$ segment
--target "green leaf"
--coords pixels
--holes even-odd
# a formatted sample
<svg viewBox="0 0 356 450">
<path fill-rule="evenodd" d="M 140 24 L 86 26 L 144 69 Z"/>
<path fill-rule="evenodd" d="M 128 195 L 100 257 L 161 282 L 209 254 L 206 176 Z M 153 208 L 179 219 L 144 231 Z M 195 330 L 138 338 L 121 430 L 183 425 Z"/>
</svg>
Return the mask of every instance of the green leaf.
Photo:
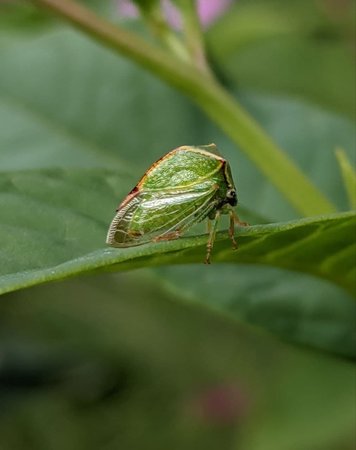
<svg viewBox="0 0 356 450">
<path fill-rule="evenodd" d="M 21 30 L 22 31 L 32 29 L 30 28 L 36 29 L 49 24 L 51 21 L 45 13 L 37 8 L 33 5 L 27 2 L 19 1 L 14 1 L 10 2 L 0 2 L 0 24 L 2 27 L 2 38 L 4 29 L 8 31 Z"/>
<path fill-rule="evenodd" d="M 289 220 L 296 217 L 294 211 L 278 192 L 212 123 L 187 101 L 174 91 L 124 60 L 118 58 L 76 33 L 66 30 L 58 30 L 35 38 L 23 38 L 1 50 L 0 101 L 0 171 L 9 178 L 13 177 L 20 191 L 10 216 L 5 238 L 8 255 L 16 248 L 16 260 L 0 260 L 6 271 L 37 270 L 33 275 L 40 279 L 40 267 L 64 262 L 103 247 L 107 229 L 116 206 L 133 187 L 150 164 L 177 145 L 216 142 L 221 152 L 230 162 L 239 194 L 241 216 L 252 224 Z M 173 290 L 179 298 L 193 300 L 223 311 L 229 315 L 270 330 L 286 339 L 348 356 L 354 355 L 351 297 L 345 291 L 318 278 L 258 265 L 213 264 L 208 270 L 201 262 L 204 256 L 203 242 L 199 264 L 175 267 L 154 269 L 156 283 L 163 289 Z M 346 149 L 349 159 L 354 162 L 354 126 L 350 121 L 286 97 L 265 96 L 240 91 L 239 95 L 244 105 L 290 154 L 326 195 L 342 209 L 346 209 L 348 204 L 339 170 L 335 164 L 335 147 L 340 146 Z M 13 222 L 16 217 L 36 234 L 36 246 L 19 231 L 20 225 Z M 32 182 L 40 198 L 29 203 L 28 195 L 20 195 Z M 46 205 L 51 202 L 50 215 L 42 213 L 42 194 Z M 204 290 L 208 280 L 214 280 L 215 289 L 209 289 L 210 297 Z M 66 224 L 59 213 L 63 208 L 70 217 Z M 37 171 L 60 166 L 64 171 Z M 77 170 L 101 167 L 109 171 Z M 59 239 L 52 239 L 52 228 Z M 230 251 L 230 243 L 226 241 L 226 249 Z M 65 241 L 67 230 L 71 238 Z M 136 272 L 139 280 L 143 275 Z"/>
<path fill-rule="evenodd" d="M 1 202 L 2 206 L 0 244 L 2 255 L 0 266 L 1 273 L 0 292 L 5 292 L 40 283 L 98 270 L 119 270 L 156 265 L 199 262 L 203 261 L 207 237 L 190 237 L 177 240 L 124 249 L 113 249 L 103 248 L 108 224 L 114 206 L 123 195 L 122 186 L 125 177 L 112 173 L 93 171 L 73 172 L 51 171 L 43 172 L 10 173 L 1 175 Z M 226 233 L 218 235 L 213 255 L 213 262 L 230 262 L 264 264 L 313 274 L 333 281 L 348 290 L 353 292 L 355 271 L 353 263 L 354 249 L 353 237 L 355 222 L 355 213 L 344 213 L 328 217 L 314 218 L 278 224 L 260 225 L 238 229 L 239 251 L 233 252 Z"/>
<path fill-rule="evenodd" d="M 353 297 L 347 294 L 342 288 L 318 278 L 309 276 L 300 272 L 289 271 L 261 265 L 241 264 L 215 264 L 214 269 L 207 271 L 203 265 L 193 265 L 174 267 L 170 266 L 157 268 L 159 279 L 164 279 L 166 289 L 173 295 L 178 295 L 190 303 L 203 305 L 238 321 L 246 322 L 267 330 L 290 342 L 309 346 L 349 358 L 356 358 L 356 338 L 355 327 L 356 303 Z"/>
<path fill-rule="evenodd" d="M 343 149 L 336 149 L 336 155 L 340 168 L 343 178 L 345 188 L 348 195 L 350 207 L 353 209 L 356 209 L 356 172 L 352 166 L 351 163 Z"/>
<path fill-rule="evenodd" d="M 4 1 L 0 2 L 0 43 L 10 37 L 15 38 L 16 32 L 24 36 L 29 32 L 33 33 L 38 32 L 44 29 L 46 30 L 55 25 L 55 21 L 54 17 L 49 15 L 44 11 L 36 7 L 33 3 L 26 0 L 14 0 L 10 1 Z M 82 0 L 82 3 L 88 6 L 103 15 L 109 16 L 109 17 L 113 15 L 113 10 L 117 8 L 109 2 L 103 2 L 100 0 Z"/>
</svg>

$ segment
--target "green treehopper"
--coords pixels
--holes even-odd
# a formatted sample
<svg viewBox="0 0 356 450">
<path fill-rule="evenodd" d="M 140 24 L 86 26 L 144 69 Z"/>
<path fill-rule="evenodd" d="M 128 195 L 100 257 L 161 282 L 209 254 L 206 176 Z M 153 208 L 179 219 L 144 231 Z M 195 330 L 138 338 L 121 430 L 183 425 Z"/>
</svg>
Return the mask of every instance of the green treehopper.
<svg viewBox="0 0 356 450">
<path fill-rule="evenodd" d="M 182 146 L 171 151 L 152 164 L 138 183 L 118 207 L 117 212 L 110 226 L 107 237 L 107 244 L 116 247 L 127 247 L 165 240 L 169 240 L 178 238 L 193 225 L 207 218 L 209 233 L 205 263 L 210 263 L 210 257 L 213 246 L 218 223 L 221 214 L 230 214 L 229 235 L 235 249 L 237 245 L 234 236 L 235 223 L 243 225 L 234 211 L 233 207 L 237 205 L 237 197 L 229 163 L 223 158 L 217 154 L 217 150 L 214 144 L 204 146 Z"/>
</svg>

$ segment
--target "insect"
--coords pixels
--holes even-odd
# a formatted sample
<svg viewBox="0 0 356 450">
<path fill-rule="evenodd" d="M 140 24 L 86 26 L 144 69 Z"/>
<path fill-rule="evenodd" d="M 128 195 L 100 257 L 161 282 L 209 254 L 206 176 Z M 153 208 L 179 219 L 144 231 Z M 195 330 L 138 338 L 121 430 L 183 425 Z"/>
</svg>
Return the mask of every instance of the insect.
<svg viewBox="0 0 356 450">
<path fill-rule="evenodd" d="M 229 234 L 234 248 L 238 247 L 234 237 L 234 224 L 247 225 L 240 221 L 233 209 L 237 204 L 237 197 L 229 163 L 220 156 L 213 152 L 217 151 L 215 144 L 203 146 L 182 146 L 169 152 L 152 165 L 137 184 L 118 207 L 117 212 L 109 228 L 106 244 L 116 247 L 129 247 L 151 242 L 174 239 L 178 238 L 193 225 L 208 217 L 209 233 L 205 263 L 209 264 L 219 219 L 221 214 L 230 214 Z"/>
</svg>

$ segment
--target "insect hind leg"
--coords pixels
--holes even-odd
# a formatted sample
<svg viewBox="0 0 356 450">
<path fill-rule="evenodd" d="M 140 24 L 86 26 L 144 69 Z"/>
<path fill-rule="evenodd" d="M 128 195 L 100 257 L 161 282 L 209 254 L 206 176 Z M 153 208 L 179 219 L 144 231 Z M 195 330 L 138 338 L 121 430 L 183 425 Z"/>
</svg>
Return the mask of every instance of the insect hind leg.
<svg viewBox="0 0 356 450">
<path fill-rule="evenodd" d="M 247 226 L 250 225 L 246 222 L 241 221 L 238 216 L 233 209 L 230 209 L 229 213 L 230 217 L 229 236 L 232 242 L 233 249 L 237 249 L 238 248 L 238 244 L 235 238 L 235 225 L 243 226 Z"/>
<path fill-rule="evenodd" d="M 215 239 L 217 228 L 219 221 L 221 213 L 220 210 L 217 210 L 211 226 L 207 245 L 207 251 L 205 260 L 205 264 L 210 264 L 211 262 L 210 258 Z"/>
<path fill-rule="evenodd" d="M 230 211 L 230 220 L 234 220 L 233 221 L 235 225 L 244 226 L 249 226 L 249 223 L 247 222 L 241 221 L 235 211 L 231 209 Z M 231 219 L 232 216 L 233 219 Z"/>
<path fill-rule="evenodd" d="M 156 237 L 154 238 L 153 239 L 154 242 L 165 241 L 173 240 L 177 239 L 181 236 L 181 232 L 179 230 L 175 230 Z"/>
<path fill-rule="evenodd" d="M 233 249 L 237 249 L 238 247 L 237 241 L 235 239 L 235 217 L 237 217 L 233 210 L 230 210 L 229 214 L 230 216 L 230 222 L 229 231 L 229 236 L 232 242 L 232 245 Z"/>
</svg>

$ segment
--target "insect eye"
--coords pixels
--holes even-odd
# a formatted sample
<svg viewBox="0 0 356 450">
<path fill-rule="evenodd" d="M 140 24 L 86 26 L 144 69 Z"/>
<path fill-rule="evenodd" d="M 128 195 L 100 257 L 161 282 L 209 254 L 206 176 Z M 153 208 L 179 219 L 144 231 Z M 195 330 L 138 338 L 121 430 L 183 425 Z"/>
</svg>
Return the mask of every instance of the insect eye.
<svg viewBox="0 0 356 450">
<path fill-rule="evenodd" d="M 234 189 L 229 189 L 226 194 L 227 202 L 232 206 L 236 206 L 237 203 L 236 192 Z"/>
</svg>

